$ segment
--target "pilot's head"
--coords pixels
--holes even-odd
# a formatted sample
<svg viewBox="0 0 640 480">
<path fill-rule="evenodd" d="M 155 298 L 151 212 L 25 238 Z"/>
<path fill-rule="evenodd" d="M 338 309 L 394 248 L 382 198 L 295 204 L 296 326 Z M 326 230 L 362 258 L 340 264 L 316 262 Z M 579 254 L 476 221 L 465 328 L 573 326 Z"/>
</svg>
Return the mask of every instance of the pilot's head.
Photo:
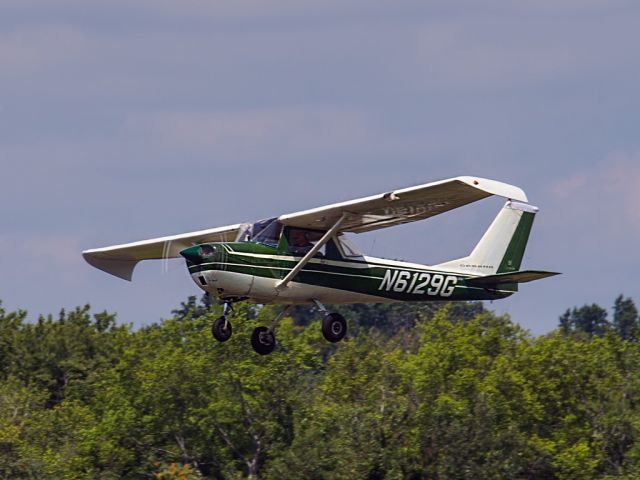
<svg viewBox="0 0 640 480">
<path fill-rule="evenodd" d="M 301 247 L 308 246 L 310 242 L 308 240 L 306 231 L 301 230 L 292 230 L 290 236 L 290 240 L 291 246 L 297 247 Z"/>
</svg>

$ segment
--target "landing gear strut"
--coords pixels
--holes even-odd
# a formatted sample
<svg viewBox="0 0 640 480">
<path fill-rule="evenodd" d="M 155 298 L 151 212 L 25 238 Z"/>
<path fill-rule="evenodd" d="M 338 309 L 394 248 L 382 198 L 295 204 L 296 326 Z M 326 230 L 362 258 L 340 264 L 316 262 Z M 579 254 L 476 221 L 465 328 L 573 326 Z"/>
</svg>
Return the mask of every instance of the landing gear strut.
<svg viewBox="0 0 640 480">
<path fill-rule="evenodd" d="M 225 301 L 223 304 L 223 311 L 222 316 L 216 319 L 213 324 L 211 330 L 213 336 L 217 341 L 222 342 L 228 341 L 232 334 L 232 328 L 230 323 L 227 317 L 228 312 L 232 310 L 232 305 L 231 301 Z"/>
<path fill-rule="evenodd" d="M 328 312 L 322 303 L 314 299 L 314 302 L 321 312 L 323 312 L 325 315 L 322 321 L 322 333 L 326 340 L 332 343 L 336 343 L 343 339 L 347 331 L 347 322 L 341 314 L 334 312 Z"/>
</svg>

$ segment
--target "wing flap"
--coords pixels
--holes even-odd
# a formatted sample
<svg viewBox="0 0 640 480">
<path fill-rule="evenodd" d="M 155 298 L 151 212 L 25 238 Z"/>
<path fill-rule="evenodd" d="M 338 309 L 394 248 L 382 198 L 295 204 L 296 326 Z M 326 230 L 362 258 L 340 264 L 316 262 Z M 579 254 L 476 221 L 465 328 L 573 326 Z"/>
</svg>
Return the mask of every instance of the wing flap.
<svg viewBox="0 0 640 480">
<path fill-rule="evenodd" d="M 519 187 L 496 181 L 477 177 L 463 176 L 407 188 L 313 209 L 280 216 L 279 221 L 286 225 L 302 228 L 328 230 L 343 213 L 347 215 L 339 231 L 360 233 L 424 219 L 434 216 L 493 195 L 497 195 L 512 199 L 527 202 L 527 197 Z"/>
<path fill-rule="evenodd" d="M 88 263 L 97 268 L 125 280 L 131 280 L 134 268 L 139 261 L 150 259 L 178 258 L 180 251 L 193 245 L 207 242 L 228 241 L 234 240 L 242 224 L 228 226 L 170 236 L 151 239 L 125 244 L 83 251 L 83 257 Z"/>
<path fill-rule="evenodd" d="M 525 283 L 561 274 L 558 272 L 538 271 L 526 270 L 515 272 L 498 274 L 468 279 L 466 281 L 468 284 L 478 286 L 487 286 L 511 283 Z"/>
</svg>

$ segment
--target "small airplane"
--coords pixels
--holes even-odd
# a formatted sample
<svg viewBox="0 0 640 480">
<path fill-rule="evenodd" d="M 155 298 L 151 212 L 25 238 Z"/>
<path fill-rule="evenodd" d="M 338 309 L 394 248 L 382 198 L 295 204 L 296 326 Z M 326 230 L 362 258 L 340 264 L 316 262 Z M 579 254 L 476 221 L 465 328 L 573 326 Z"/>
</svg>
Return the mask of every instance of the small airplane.
<svg viewBox="0 0 640 480">
<path fill-rule="evenodd" d="M 262 220 L 249 224 L 244 223 L 84 251 L 84 259 L 95 267 L 123 279 L 131 280 L 134 268 L 140 260 L 183 257 L 193 281 L 205 292 L 219 298 L 223 306 L 222 316 L 213 321 L 212 336 L 221 343 L 231 338 L 232 328 L 228 316 L 234 303 L 246 300 L 261 304 L 284 304 L 284 308 L 269 327 L 259 326 L 252 332 L 251 343 L 254 350 L 262 356 L 271 353 L 276 346 L 275 327 L 293 304 L 315 304 L 323 314 L 322 333 L 328 342 L 338 342 L 346 335 L 347 325 L 343 316 L 335 312 L 328 312 L 324 304 L 401 302 L 406 301 L 493 300 L 507 297 L 518 291 L 518 284 L 553 276 L 559 273 L 534 270 L 519 270 L 537 208 L 529 204 L 525 193 L 517 186 L 478 177 L 462 176 Z M 504 197 L 508 200 L 470 255 L 433 266 L 364 256 L 346 234 L 367 232 L 432 217 L 493 195 Z"/>
</svg>

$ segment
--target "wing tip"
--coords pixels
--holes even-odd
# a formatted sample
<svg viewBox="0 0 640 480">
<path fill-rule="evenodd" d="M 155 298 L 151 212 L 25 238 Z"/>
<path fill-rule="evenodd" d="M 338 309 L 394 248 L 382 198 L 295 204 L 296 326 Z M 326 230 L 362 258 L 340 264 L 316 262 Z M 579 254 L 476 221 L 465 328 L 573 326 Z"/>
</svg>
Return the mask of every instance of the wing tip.
<svg viewBox="0 0 640 480">
<path fill-rule="evenodd" d="M 521 188 L 514 185 L 499 181 L 476 176 L 462 176 L 454 178 L 472 187 L 486 192 L 490 194 L 504 197 L 510 199 L 528 203 L 528 199 L 526 193 Z"/>
<path fill-rule="evenodd" d="M 86 262 L 92 266 L 98 269 L 115 276 L 124 280 L 131 281 L 134 269 L 139 260 L 134 260 L 116 259 L 111 257 L 101 256 L 96 250 L 84 250 L 82 255 Z"/>
</svg>

